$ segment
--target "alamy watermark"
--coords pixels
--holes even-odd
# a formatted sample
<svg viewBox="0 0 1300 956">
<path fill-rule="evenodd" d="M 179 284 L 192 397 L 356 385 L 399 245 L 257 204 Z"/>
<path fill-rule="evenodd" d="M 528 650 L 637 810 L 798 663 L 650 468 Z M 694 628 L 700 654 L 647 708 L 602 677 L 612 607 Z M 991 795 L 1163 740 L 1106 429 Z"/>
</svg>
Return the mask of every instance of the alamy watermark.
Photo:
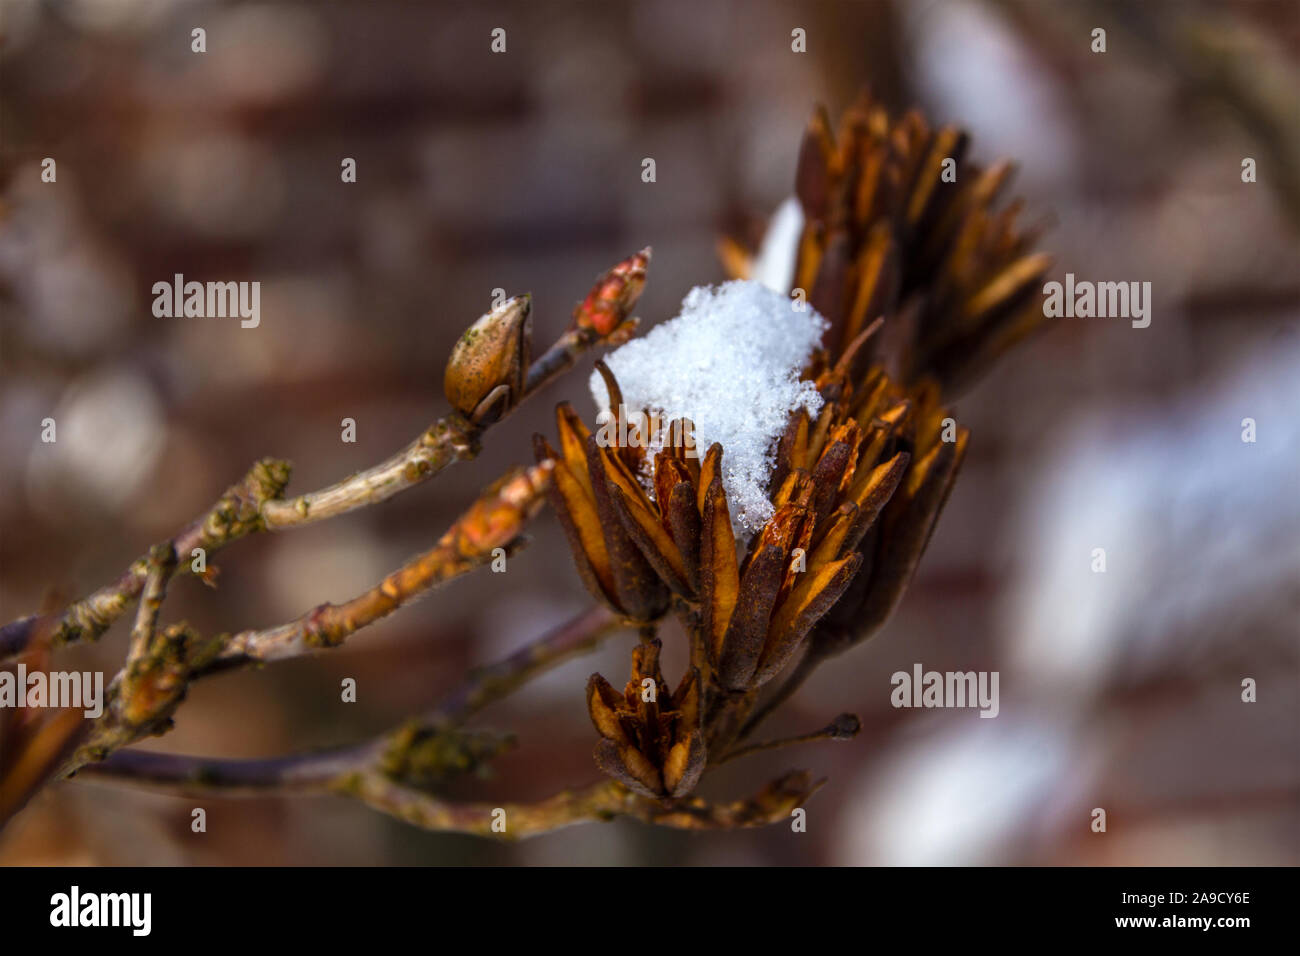
<svg viewBox="0 0 1300 956">
<path fill-rule="evenodd" d="M 898 671 L 891 675 L 891 705 L 896 708 L 980 708 L 980 718 L 995 718 L 999 712 L 999 671 L 982 671 L 952 672 L 924 671 L 922 663 L 915 663 L 912 672 Z"/>
<path fill-rule="evenodd" d="M 172 282 L 160 281 L 153 285 L 153 315 L 157 317 L 239 317 L 241 328 L 256 328 L 260 323 L 260 281 L 243 281 L 211 282 L 185 281 L 183 274 L 176 273 Z"/>
<path fill-rule="evenodd" d="M 93 720 L 103 713 L 104 672 L 27 671 L 25 663 L 17 663 L 15 671 L 0 671 L 0 708 L 61 708 L 82 709 L 85 717 Z"/>
<path fill-rule="evenodd" d="M 1094 282 L 1086 280 L 1076 282 L 1074 273 L 1066 273 L 1065 282 L 1049 281 L 1043 286 L 1043 315 L 1049 318 L 1067 317 L 1071 318 L 1116 317 L 1129 318 L 1133 328 L 1147 328 L 1151 321 L 1151 281 Z"/>
<path fill-rule="evenodd" d="M 130 927 L 135 937 L 148 936 L 151 931 L 151 894 L 147 892 L 121 893 L 82 893 L 77 885 L 73 885 L 68 893 L 56 893 L 51 896 L 50 925 L 56 927 Z"/>
</svg>

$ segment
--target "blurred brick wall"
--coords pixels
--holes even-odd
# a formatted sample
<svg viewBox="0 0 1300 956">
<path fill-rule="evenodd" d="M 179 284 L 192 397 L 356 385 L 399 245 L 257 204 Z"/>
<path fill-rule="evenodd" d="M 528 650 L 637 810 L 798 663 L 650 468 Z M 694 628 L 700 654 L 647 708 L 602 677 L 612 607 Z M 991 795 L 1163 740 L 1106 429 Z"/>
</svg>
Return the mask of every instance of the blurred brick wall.
<svg viewBox="0 0 1300 956">
<path fill-rule="evenodd" d="M 1161 314 L 1150 336 L 1083 322 L 1056 328 L 1014 356 L 959 406 L 975 435 L 970 458 L 910 596 L 886 635 L 813 681 L 771 730 L 809 730 L 841 710 L 862 710 L 868 731 L 851 745 L 779 755 L 722 773 L 710 787 L 730 794 L 794 765 L 832 774 L 817 802 L 824 819 L 843 819 L 878 754 L 910 733 L 877 689 L 903 664 L 999 666 L 996 608 L 1017 561 L 1008 521 L 1056 426 L 1103 398 L 1117 407 L 1180 393 L 1270 337 L 1295 334 L 1295 236 L 1267 185 L 1243 195 L 1234 173 L 1254 135 L 1214 98 L 1185 84 L 1176 64 L 1123 49 L 1124 24 L 1112 24 L 1116 53 L 1102 71 L 1079 39 L 1081 20 L 1031 5 L 741 2 L 181 5 L 114 3 L 13 4 L 0 71 L 5 226 L 0 233 L 0 569 L 0 618 L 30 613 L 53 584 L 67 596 L 88 591 L 201 510 L 255 458 L 272 453 L 295 461 L 294 490 L 312 489 L 387 456 L 444 411 L 440 371 L 453 340 L 500 288 L 534 293 L 536 341 L 550 341 L 597 273 L 644 244 L 656 251 L 640 313 L 648 324 L 670 317 L 689 286 L 722 278 L 714 247 L 720 232 L 751 236 L 790 189 L 801 129 L 815 101 L 839 110 L 865 82 L 896 107 L 920 101 L 941 121 L 970 121 L 979 157 L 1017 156 L 1030 209 L 1055 221 L 1044 241 L 1064 273 L 1156 281 Z M 250 756 L 358 739 L 435 700 L 468 666 L 496 658 L 585 602 L 552 517 L 544 516 L 508 576 L 474 575 L 373 628 L 336 653 L 199 685 L 161 749 Z M 693 839 L 625 824 L 585 828 L 513 849 L 420 833 L 333 800 L 212 801 L 222 840 L 190 841 L 187 801 L 75 784 L 46 793 L 0 840 L 4 861 L 197 862 L 813 862 L 842 859 L 843 831 L 818 828 L 803 845 L 778 832 Z M 587 364 L 492 434 L 480 460 L 381 507 L 281 537 L 250 539 L 221 554 L 221 590 L 178 585 L 167 612 L 208 632 L 272 624 L 358 590 L 430 542 L 486 481 L 529 455 L 528 441 L 562 397 L 585 409 Z M 500 760 L 497 779 L 460 792 L 530 798 L 594 776 L 580 684 L 589 672 L 626 670 L 622 639 L 491 712 L 487 725 L 523 728 L 521 750 Z M 180 272 L 193 279 L 260 279 L 263 323 L 256 331 L 218 320 L 159 320 L 150 315 L 150 285 Z M 32 436 L 50 411 L 88 423 L 58 459 L 38 463 Z M 121 655 L 121 634 L 70 657 L 107 668 Z M 1050 839 L 1023 847 L 1022 859 L 1055 862 L 1077 849 Z M 360 703 L 337 703 L 340 677 L 359 678 Z M 58 158 L 58 188 L 38 182 L 42 157 Z M 790 53 L 792 27 L 808 29 L 809 54 Z M 189 52 L 191 27 L 207 29 L 208 53 Z M 357 444 L 337 440 L 342 417 L 357 419 Z M 341 158 L 357 159 L 358 183 L 339 182 Z M 489 31 L 507 29 L 507 53 L 489 52 Z M 657 183 L 641 183 L 641 161 L 656 158 Z"/>
</svg>

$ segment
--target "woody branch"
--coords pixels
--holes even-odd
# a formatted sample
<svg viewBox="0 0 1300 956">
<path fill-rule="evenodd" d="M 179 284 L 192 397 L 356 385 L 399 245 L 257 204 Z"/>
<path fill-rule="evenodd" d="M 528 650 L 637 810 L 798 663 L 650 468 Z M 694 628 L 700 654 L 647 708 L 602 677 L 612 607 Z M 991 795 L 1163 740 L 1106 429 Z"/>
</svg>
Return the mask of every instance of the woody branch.
<svg viewBox="0 0 1300 956">
<path fill-rule="evenodd" d="M 253 661 L 276 660 L 343 643 L 346 638 L 420 596 L 438 584 L 489 562 L 495 549 L 517 547 L 523 526 L 539 509 L 551 475 L 551 467 L 537 466 L 513 471 L 490 487 L 448 530 L 433 549 L 417 557 L 356 598 L 341 605 L 324 605 L 281 628 L 204 638 L 182 623 L 157 631 L 156 624 L 165 586 L 175 565 L 169 545 L 153 549 L 126 664 L 109 685 L 104 712 L 94 723 L 87 739 L 60 770 L 64 776 L 98 760 L 147 735 L 165 733 L 191 682 L 205 675 Z"/>
<path fill-rule="evenodd" d="M 177 573 L 191 573 L 190 555 L 198 548 L 206 557 L 235 540 L 260 531 L 290 529 L 334 517 L 387 500 L 434 477 L 449 464 L 476 456 L 484 431 L 575 364 L 584 353 L 595 346 L 620 344 L 632 335 L 638 320 L 628 317 L 644 285 L 650 250 L 646 248 L 602 275 L 576 310 L 570 327 L 535 362 L 529 360 L 529 297 L 510 300 L 505 309 L 522 313 L 512 355 L 519 368 L 508 388 L 498 382 L 485 409 L 465 404 L 433 424 L 404 449 L 378 465 L 322 489 L 288 499 L 282 498 L 292 469 L 286 460 L 263 458 L 210 509 L 175 536 L 171 542 L 179 559 Z M 0 663 L 13 660 L 30 648 L 39 633 L 53 647 L 97 639 L 133 604 L 143 588 L 149 568 L 148 555 L 138 558 L 116 582 L 103 587 L 56 614 L 27 616 L 0 627 Z M 471 331 L 497 314 L 488 312 Z M 504 359 L 498 353 L 489 360 L 499 366 Z M 448 379 L 460 370 L 449 366 Z"/>
<path fill-rule="evenodd" d="M 747 799 L 718 804 L 693 797 L 668 803 L 636 795 L 615 781 L 606 781 L 530 803 L 462 803 L 445 800 L 412 782 L 462 771 L 485 752 L 459 728 L 465 721 L 531 679 L 588 650 L 627 623 L 603 608 L 590 609 L 498 662 L 475 672 L 437 707 L 409 723 L 365 743 L 323 751 L 256 760 L 234 760 L 123 750 L 81 771 L 94 777 L 184 793 L 213 792 L 234 796 L 271 792 L 334 793 L 356 798 L 372 808 L 427 829 L 520 839 L 580 823 L 626 817 L 647 823 L 688 830 L 733 829 L 765 825 L 786 817 L 822 784 L 805 773 L 789 773 Z"/>
<path fill-rule="evenodd" d="M 233 793 L 273 790 L 330 790 L 355 773 L 390 772 L 395 766 L 407 764 L 418 735 L 441 735 L 451 741 L 465 722 L 491 704 L 511 694 L 527 682 L 574 657 L 589 651 L 626 624 L 604 608 L 593 608 L 579 614 L 501 660 L 472 672 L 465 681 L 436 707 L 398 727 L 363 743 L 308 753 L 253 760 L 229 759 L 123 750 L 83 769 L 88 775 L 165 789 Z M 455 748 L 425 748 L 437 765 L 424 762 L 424 770 L 451 770 L 462 752 Z"/>
</svg>

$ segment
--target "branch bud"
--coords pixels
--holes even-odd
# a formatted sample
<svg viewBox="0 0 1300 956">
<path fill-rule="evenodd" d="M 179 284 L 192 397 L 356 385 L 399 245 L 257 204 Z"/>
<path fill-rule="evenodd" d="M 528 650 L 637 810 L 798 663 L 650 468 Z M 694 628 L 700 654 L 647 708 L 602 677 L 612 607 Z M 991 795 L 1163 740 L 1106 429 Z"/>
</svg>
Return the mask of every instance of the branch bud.
<svg viewBox="0 0 1300 956">
<path fill-rule="evenodd" d="M 523 399 L 525 377 L 531 361 L 531 298 L 525 295 L 508 299 L 502 306 L 480 317 L 461 337 L 452 350 L 444 376 L 445 393 L 452 406 L 473 423 L 485 425 L 494 422 Z"/>
<path fill-rule="evenodd" d="M 646 281 L 646 270 L 651 257 L 651 249 L 648 247 L 624 260 L 600 276 L 588 295 L 574 310 L 573 327 L 579 329 L 591 329 L 603 338 L 614 332 L 624 321 L 637 303 Z"/>
</svg>

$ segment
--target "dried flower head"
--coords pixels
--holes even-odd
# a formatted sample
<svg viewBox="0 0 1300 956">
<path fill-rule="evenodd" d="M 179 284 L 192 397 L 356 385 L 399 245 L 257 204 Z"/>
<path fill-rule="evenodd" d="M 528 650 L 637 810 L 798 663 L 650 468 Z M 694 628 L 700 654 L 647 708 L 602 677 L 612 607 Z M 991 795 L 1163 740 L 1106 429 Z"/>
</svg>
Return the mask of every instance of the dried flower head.
<svg viewBox="0 0 1300 956">
<path fill-rule="evenodd" d="M 560 451 L 538 436 L 537 458 L 556 462 L 552 498 L 587 586 L 613 609 L 639 622 L 652 621 L 674 606 L 691 636 L 691 671 L 683 685 L 702 700 L 701 735 L 709 763 L 723 758 L 746 732 L 757 692 L 802 655 L 801 671 L 875 633 L 897 605 L 928 542 L 966 451 L 970 435 L 943 404 L 944 387 L 959 383 L 1035 326 L 1037 313 L 1025 310 L 1031 291 L 1047 268 L 1047 258 L 1025 253 L 1031 236 L 1014 230 L 1015 206 L 995 215 L 989 209 L 1010 167 L 984 172 L 962 162 L 967 137 L 955 129 L 931 132 L 917 113 L 893 124 L 881 109 L 864 100 L 845 116 L 836 145 L 823 112 L 816 115 L 805 139 L 796 188 L 805 219 L 795 252 L 794 289 L 810 289 L 809 304 L 830 321 L 803 375 L 815 388 L 821 404 L 793 410 L 765 480 L 771 515 L 739 554 L 724 483 L 722 444 L 712 444 L 702 462 L 686 451 L 693 426 L 685 417 L 669 423 L 670 440 L 619 427 L 594 436 L 567 404 L 557 410 Z M 606 771 L 658 795 L 677 795 L 688 777 L 664 779 L 664 746 L 683 746 L 682 739 L 656 737 L 655 754 L 633 747 L 595 714 L 598 706 L 613 709 L 613 689 L 588 693 L 603 741 L 598 760 Z M 622 393 L 612 372 L 600 362 L 611 408 L 626 414 Z M 664 427 L 652 413 L 641 420 L 639 429 Z M 956 185 L 944 174 L 958 169 Z M 609 688 L 596 676 L 592 688 Z"/>
<path fill-rule="evenodd" d="M 691 689 L 704 700 L 701 752 L 723 754 L 734 741 L 757 690 L 782 672 L 813 635 L 825 652 L 843 648 L 854 615 L 866 607 L 892 609 L 929 534 L 966 444 L 966 430 L 953 427 L 953 442 L 941 441 L 946 411 L 937 405 L 934 388 L 909 395 L 876 367 L 856 383 L 846 373 L 852 354 L 816 380 L 825 403 L 816 419 L 800 409 L 780 443 L 771 482 L 773 514 L 740 555 L 722 480 L 724 449 L 713 444 L 702 461 L 688 453 L 690 441 L 668 441 L 653 457 L 649 489 L 640 480 L 648 456 L 643 444 L 601 443 L 566 404 L 557 409 L 560 452 L 538 435 L 537 457 L 555 463 L 551 496 L 589 589 L 616 610 L 639 621 L 651 620 L 675 603 L 692 637 Z M 641 760 L 605 730 L 597 762 L 619 780 L 630 775 L 654 792 L 676 794 L 686 778 L 671 777 L 656 791 L 654 773 L 665 773 L 665 747 L 685 748 L 681 738 L 656 738 L 660 763 L 640 747 Z M 822 638 L 814 629 L 847 597 L 853 605 Z M 666 426 L 674 436 L 689 436 L 690 421 L 678 420 Z M 622 405 L 617 382 L 603 365 L 615 407 Z M 890 532 L 876 530 L 881 514 L 889 514 Z M 617 439 L 621 428 L 601 432 Z M 612 708 L 612 690 L 601 698 Z M 902 504 L 887 511 L 896 495 Z M 908 469 L 915 455 L 921 466 Z"/>
<path fill-rule="evenodd" d="M 600 768 L 643 796 L 680 797 L 692 791 L 705 767 L 705 748 L 701 728 L 701 699 L 699 673 L 693 669 L 688 671 L 675 691 L 670 694 L 659 667 L 661 642 L 656 639 L 641 643 L 633 651 L 632 675 L 621 694 L 599 674 L 593 674 L 587 684 L 588 711 L 601 738 L 594 753 Z"/>
<path fill-rule="evenodd" d="M 795 190 L 803 218 L 795 253 L 793 287 L 806 291 L 809 303 L 833 324 L 825 342 L 831 350 L 843 350 L 876 316 L 889 315 L 885 352 L 890 373 L 908 386 L 932 377 L 950 397 L 987 369 L 1002 353 L 1043 325 L 1036 293 L 1052 262 L 1046 254 L 1030 252 L 1040 228 L 1021 229 L 1016 221 L 1024 205 L 1018 200 L 998 210 L 998 197 L 1012 177 L 1014 166 L 1004 160 L 985 170 L 966 159 L 969 135 L 954 126 L 933 130 L 915 109 L 896 121 L 865 93 L 843 116 L 835 133 L 824 109 L 816 110 L 806 131 L 798 163 Z M 724 261 L 733 275 L 746 276 L 753 260 L 735 242 L 724 245 Z"/>
</svg>

